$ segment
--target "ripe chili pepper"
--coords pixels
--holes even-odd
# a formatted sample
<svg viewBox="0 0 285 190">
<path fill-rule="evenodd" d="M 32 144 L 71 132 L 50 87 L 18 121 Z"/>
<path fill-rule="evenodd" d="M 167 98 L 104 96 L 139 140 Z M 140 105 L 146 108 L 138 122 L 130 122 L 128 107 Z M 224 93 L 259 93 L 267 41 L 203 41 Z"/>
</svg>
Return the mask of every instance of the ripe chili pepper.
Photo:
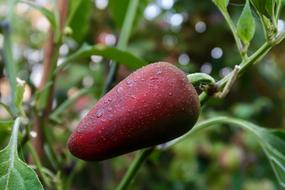
<svg viewBox="0 0 285 190">
<path fill-rule="evenodd" d="M 182 135 L 191 129 L 198 119 L 200 106 L 198 96 L 196 91 L 183 72 L 173 65 L 165 62 L 158 62 L 146 66 L 134 72 L 118 84 L 109 92 L 99 100 L 91 110 L 82 120 L 69 138 L 68 145 L 69 149 L 73 155 L 84 160 L 94 160 L 98 161 L 107 159 L 139 149 L 164 143 Z"/>
</svg>

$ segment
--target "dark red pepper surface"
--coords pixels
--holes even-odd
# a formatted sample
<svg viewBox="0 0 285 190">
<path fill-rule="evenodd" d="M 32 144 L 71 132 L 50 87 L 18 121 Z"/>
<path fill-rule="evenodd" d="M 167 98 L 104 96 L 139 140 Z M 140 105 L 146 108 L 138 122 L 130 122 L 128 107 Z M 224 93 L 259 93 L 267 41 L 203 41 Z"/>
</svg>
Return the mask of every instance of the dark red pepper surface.
<svg viewBox="0 0 285 190">
<path fill-rule="evenodd" d="M 198 96 L 196 91 L 183 72 L 173 65 L 165 62 L 158 62 L 146 66 L 136 71 L 123 80 L 97 102 L 91 110 L 81 121 L 70 137 L 68 143 L 69 149 L 73 155 L 84 160 L 93 161 L 98 161 L 107 159 L 143 148 L 160 144 L 166 142 L 184 134 L 191 129 L 198 119 L 200 106 Z"/>
</svg>

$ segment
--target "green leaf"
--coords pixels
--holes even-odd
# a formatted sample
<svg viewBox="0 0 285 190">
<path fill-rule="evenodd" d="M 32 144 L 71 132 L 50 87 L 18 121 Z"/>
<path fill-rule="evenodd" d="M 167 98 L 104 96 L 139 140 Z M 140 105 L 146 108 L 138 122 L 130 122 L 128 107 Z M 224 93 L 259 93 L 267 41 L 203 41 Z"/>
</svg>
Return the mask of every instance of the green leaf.
<svg viewBox="0 0 285 190">
<path fill-rule="evenodd" d="M 17 82 L 16 93 L 15 103 L 16 107 L 20 110 L 20 109 L 22 106 L 23 99 L 25 87 L 25 81 L 23 81 L 17 78 Z"/>
<path fill-rule="evenodd" d="M 212 0 L 214 3 L 221 11 L 226 12 L 227 12 L 227 7 L 229 3 L 229 0 Z"/>
<path fill-rule="evenodd" d="M 87 33 L 90 26 L 89 25 L 89 19 L 91 15 L 92 1 L 88 0 L 82 0 L 80 1 L 76 0 L 72 0 L 68 2 L 70 2 L 69 11 L 69 16 L 67 22 L 67 26 L 69 26 L 72 30 L 72 34 L 71 36 L 77 41 L 82 41 L 85 36 Z"/>
<path fill-rule="evenodd" d="M 18 138 L 18 132 L 20 124 L 20 118 L 17 118 L 14 123 L 12 135 L 9 143 L 7 147 L 0 151 L 0 185 L 1 189 L 10 190 L 20 189 L 39 190 L 43 190 L 43 188 L 35 172 L 26 164 L 22 161 L 20 159 L 18 156 L 17 148 Z"/>
<path fill-rule="evenodd" d="M 259 133 L 260 139 L 265 139 L 266 139 L 266 141 L 262 140 L 260 140 L 263 148 L 269 160 L 277 178 L 279 183 L 283 190 L 284 188 L 285 190 L 285 135 L 284 131 L 274 131 L 263 130 L 259 131 Z"/>
<path fill-rule="evenodd" d="M 16 96 L 16 81 L 17 69 L 14 58 L 13 54 L 12 43 L 10 26 L 7 23 L 7 25 L 3 27 L 4 44 L 3 45 L 3 55 L 5 66 L 5 67 L 8 77 L 10 85 L 11 91 L 12 100 L 14 100 Z M 11 110 L 13 113 L 13 115 L 16 111 L 16 107 L 13 101 L 13 103 L 11 106 Z"/>
<path fill-rule="evenodd" d="M 255 8 L 258 13 L 258 14 L 262 15 L 266 15 L 264 16 L 268 17 L 270 16 L 267 11 L 266 8 L 267 0 L 250 0 L 251 3 Z M 273 0 L 269 0 L 271 1 Z"/>
<path fill-rule="evenodd" d="M 275 2 L 276 4 L 275 0 L 265 0 L 265 4 L 266 2 L 265 7 L 265 8 L 267 12 L 270 16 L 272 16 L 274 12 L 274 10 L 273 10 L 275 6 Z"/>
<path fill-rule="evenodd" d="M 252 39 L 255 33 L 255 21 L 251 11 L 250 5 L 248 0 L 245 5 L 241 15 L 237 24 L 237 33 L 240 39 L 247 45 Z"/>
<path fill-rule="evenodd" d="M 14 120 L 0 120 L 0 131 L 10 131 L 10 129 L 14 122 L 12 121 Z"/>
<path fill-rule="evenodd" d="M 84 58 L 85 58 L 89 57 L 93 55 L 97 55 L 102 56 L 108 59 L 111 59 L 120 63 L 130 68 L 139 68 L 147 64 L 145 61 L 137 57 L 126 51 L 119 50 L 118 48 L 103 46 L 105 45 L 98 45 L 92 46 L 85 44 L 79 49 L 79 50 L 70 56 L 66 58 L 66 59 L 63 64 Z"/>
<path fill-rule="evenodd" d="M 56 22 L 56 18 L 54 14 L 54 13 L 46 8 L 39 5 L 30 1 L 29 1 L 21 0 L 23 1 L 19 1 L 26 4 L 32 7 L 37 10 L 43 15 L 45 16 L 51 25 L 54 30 L 56 31 L 57 27 L 59 27 L 58 24 L 57 20 Z"/>
<path fill-rule="evenodd" d="M 217 118 L 207 120 L 199 123 L 193 127 L 193 129 L 183 136 L 170 142 L 163 148 L 167 148 L 173 145 L 187 137 L 194 134 L 199 131 L 203 129 L 222 124 L 227 124 L 240 127 L 252 133 L 258 141 L 262 147 L 265 153 L 269 160 L 275 174 L 277 178 L 279 185 L 285 190 L 285 131 L 277 130 L 272 130 L 261 127 L 247 121 L 242 120 L 229 117 L 215 117 Z"/>
<path fill-rule="evenodd" d="M 109 0 L 109 7 L 111 11 L 112 16 L 116 24 L 119 28 L 122 28 L 123 23 L 127 12 L 128 6 L 125 5 L 129 5 L 130 0 L 119 0 L 121 1 L 115 0 Z M 137 25 L 139 22 L 143 17 L 144 10 L 145 8 L 148 4 L 150 0 L 141 0 L 139 1 L 138 10 L 136 14 L 134 26 L 138 26 Z M 136 27 L 133 27 L 133 28 L 134 29 Z"/>
</svg>

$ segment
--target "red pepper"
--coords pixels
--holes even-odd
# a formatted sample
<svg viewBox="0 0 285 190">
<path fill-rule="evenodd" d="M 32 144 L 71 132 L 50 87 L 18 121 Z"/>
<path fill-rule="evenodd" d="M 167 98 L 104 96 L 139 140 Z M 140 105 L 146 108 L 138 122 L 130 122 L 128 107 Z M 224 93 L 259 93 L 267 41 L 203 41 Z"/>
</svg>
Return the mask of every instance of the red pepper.
<svg viewBox="0 0 285 190">
<path fill-rule="evenodd" d="M 69 149 L 73 155 L 84 160 L 94 160 L 98 161 L 107 159 L 143 148 L 160 144 L 168 141 L 180 136 L 190 130 L 194 125 L 198 119 L 200 106 L 196 91 L 183 72 L 173 65 L 165 62 L 158 62 L 146 66 L 136 71 L 123 80 L 104 96 L 100 99 L 87 115 L 82 120 L 69 138 L 68 145 Z"/>
</svg>

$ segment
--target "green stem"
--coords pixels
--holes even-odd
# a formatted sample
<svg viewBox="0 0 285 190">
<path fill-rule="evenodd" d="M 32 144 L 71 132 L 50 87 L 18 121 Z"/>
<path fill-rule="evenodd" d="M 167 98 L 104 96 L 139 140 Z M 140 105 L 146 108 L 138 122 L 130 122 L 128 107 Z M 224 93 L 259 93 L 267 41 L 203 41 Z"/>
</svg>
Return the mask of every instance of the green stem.
<svg viewBox="0 0 285 190">
<path fill-rule="evenodd" d="M 73 180 L 76 175 L 79 171 L 81 171 L 82 168 L 86 166 L 86 162 L 82 161 L 77 161 L 75 164 L 74 168 L 72 169 L 71 174 L 70 172 L 66 180 L 64 180 L 65 184 L 64 183 L 63 187 L 64 185 L 63 190 L 68 190 L 72 189 L 70 187 Z"/>
<path fill-rule="evenodd" d="M 121 50 L 125 50 L 127 46 L 128 40 L 129 40 L 136 14 L 138 6 L 139 0 L 131 0 L 133 1 L 129 1 L 129 3 L 126 15 L 125 16 L 121 32 L 117 46 L 117 48 Z M 106 84 L 103 90 L 103 94 L 104 94 L 110 90 L 112 86 L 112 84 L 115 78 L 118 68 L 118 63 L 111 61 L 111 67 L 108 75 L 107 78 Z"/>
<path fill-rule="evenodd" d="M 8 11 L 7 18 L 9 22 L 13 22 L 13 19 L 15 15 L 14 12 L 15 7 L 18 2 L 18 0 L 8 0 Z"/>
<path fill-rule="evenodd" d="M 132 181 L 132 180 L 141 166 L 151 153 L 153 152 L 154 148 L 150 148 L 143 150 L 138 153 L 137 154 L 134 160 L 128 170 L 124 177 L 121 181 L 119 185 L 116 189 L 117 190 L 126 190 Z"/>
<path fill-rule="evenodd" d="M 282 3 L 283 3 L 281 0 L 276 2 L 279 3 L 275 6 L 277 6 L 276 11 L 274 17 L 276 21 L 276 25 L 278 28 L 278 18 L 279 18 L 282 7 Z"/>
<path fill-rule="evenodd" d="M 265 42 L 254 54 L 249 57 L 238 66 L 240 66 L 240 70 L 238 74 L 238 77 L 240 77 L 249 67 L 257 62 L 265 56 L 272 47 L 272 44 L 268 42 Z M 218 80 L 217 85 L 221 88 L 223 88 L 226 84 L 230 78 L 231 73 L 225 77 L 219 81 Z"/>
<path fill-rule="evenodd" d="M 210 84 L 214 85 L 215 83 L 215 79 L 209 75 L 205 73 L 195 73 L 187 75 L 188 80 L 192 83 L 193 86 L 196 86 L 202 83 L 205 84 Z"/>
<path fill-rule="evenodd" d="M 199 96 L 200 105 L 202 106 L 205 105 L 205 104 L 208 100 L 210 97 L 206 92 L 202 92 Z"/>
</svg>

